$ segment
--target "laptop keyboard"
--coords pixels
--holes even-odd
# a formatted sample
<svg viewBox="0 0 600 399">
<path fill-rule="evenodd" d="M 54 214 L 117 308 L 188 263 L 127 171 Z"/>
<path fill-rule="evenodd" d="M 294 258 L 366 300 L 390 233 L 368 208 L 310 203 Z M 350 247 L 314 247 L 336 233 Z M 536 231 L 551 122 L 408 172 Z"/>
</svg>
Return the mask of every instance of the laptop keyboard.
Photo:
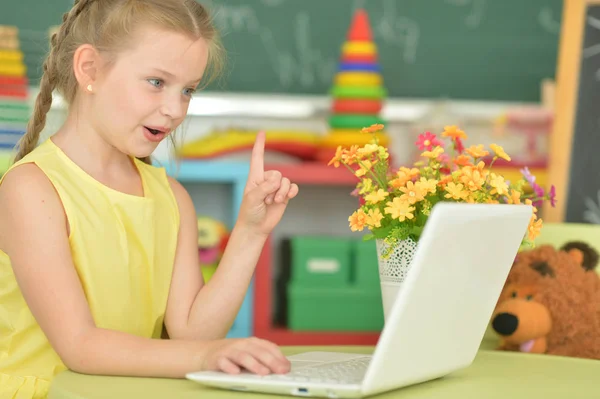
<svg viewBox="0 0 600 399">
<path fill-rule="evenodd" d="M 261 378 L 271 380 L 322 383 L 351 384 L 359 384 L 362 382 L 371 358 L 367 356 L 344 361 L 327 363 L 317 365 L 298 368 L 286 374 L 281 375 L 277 374 L 271 374 Z"/>
</svg>

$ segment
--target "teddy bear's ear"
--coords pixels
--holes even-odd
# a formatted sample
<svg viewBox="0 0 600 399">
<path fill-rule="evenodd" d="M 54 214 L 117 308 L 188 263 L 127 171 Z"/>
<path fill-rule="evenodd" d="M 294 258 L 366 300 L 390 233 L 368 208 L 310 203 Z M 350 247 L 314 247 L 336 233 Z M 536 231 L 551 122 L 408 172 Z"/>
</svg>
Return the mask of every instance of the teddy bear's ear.
<svg viewBox="0 0 600 399">
<path fill-rule="evenodd" d="M 594 248 L 587 244 L 583 242 L 579 241 L 572 241 L 568 242 L 561 247 L 561 250 L 566 252 L 574 258 L 585 270 L 590 271 L 595 269 L 598 263 L 599 258 L 599 254 Z"/>
</svg>

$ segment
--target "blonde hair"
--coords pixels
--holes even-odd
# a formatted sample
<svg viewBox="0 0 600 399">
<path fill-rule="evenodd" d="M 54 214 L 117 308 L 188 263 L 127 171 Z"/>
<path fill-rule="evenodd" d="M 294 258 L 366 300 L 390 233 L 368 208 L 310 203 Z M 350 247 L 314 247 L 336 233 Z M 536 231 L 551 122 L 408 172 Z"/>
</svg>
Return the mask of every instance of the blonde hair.
<svg viewBox="0 0 600 399">
<path fill-rule="evenodd" d="M 142 23 L 147 23 L 190 35 L 195 38 L 204 38 L 209 44 L 209 58 L 203 86 L 207 84 L 223 69 L 224 53 L 217 30 L 214 26 L 207 10 L 195 0 L 75 0 L 72 9 L 63 15 L 63 21 L 56 33 L 52 35 L 50 51 L 43 65 L 43 73 L 40 83 L 40 90 L 36 99 L 32 117 L 29 121 L 25 133 L 19 142 L 15 162 L 23 158 L 35 148 L 46 122 L 46 116 L 52 104 L 52 94 L 55 88 L 68 104 L 72 104 L 77 92 L 78 84 L 73 71 L 73 56 L 78 47 L 84 44 L 91 44 L 101 52 L 110 52 L 125 46 L 134 29 Z M 146 157 L 143 161 L 150 164 L 150 158 Z"/>
</svg>

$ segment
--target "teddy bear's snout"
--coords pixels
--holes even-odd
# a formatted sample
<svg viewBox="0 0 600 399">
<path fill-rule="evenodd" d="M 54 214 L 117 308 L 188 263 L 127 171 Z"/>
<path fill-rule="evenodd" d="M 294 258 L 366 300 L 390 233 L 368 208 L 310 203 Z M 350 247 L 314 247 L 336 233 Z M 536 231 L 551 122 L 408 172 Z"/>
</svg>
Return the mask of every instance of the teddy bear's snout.
<svg viewBox="0 0 600 399">
<path fill-rule="evenodd" d="M 494 318 L 492 324 L 493 329 L 500 335 L 508 336 L 512 334 L 517 330 L 519 322 L 518 317 L 510 313 L 498 313 Z"/>
</svg>

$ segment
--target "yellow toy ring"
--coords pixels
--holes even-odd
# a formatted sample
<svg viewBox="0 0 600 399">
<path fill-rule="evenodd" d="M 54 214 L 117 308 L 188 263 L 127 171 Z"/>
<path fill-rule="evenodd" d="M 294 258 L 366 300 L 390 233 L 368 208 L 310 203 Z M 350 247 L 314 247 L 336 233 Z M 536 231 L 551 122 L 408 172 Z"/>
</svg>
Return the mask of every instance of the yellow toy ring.
<svg viewBox="0 0 600 399">
<path fill-rule="evenodd" d="M 352 54 L 373 55 L 377 54 L 377 48 L 373 42 L 361 41 L 349 41 L 344 43 L 342 47 L 342 54 Z"/>
<path fill-rule="evenodd" d="M 381 75 L 376 73 L 362 72 L 339 72 L 335 77 L 335 85 L 340 86 L 363 86 L 361 87 L 370 86 L 382 86 L 382 79 Z"/>
</svg>

